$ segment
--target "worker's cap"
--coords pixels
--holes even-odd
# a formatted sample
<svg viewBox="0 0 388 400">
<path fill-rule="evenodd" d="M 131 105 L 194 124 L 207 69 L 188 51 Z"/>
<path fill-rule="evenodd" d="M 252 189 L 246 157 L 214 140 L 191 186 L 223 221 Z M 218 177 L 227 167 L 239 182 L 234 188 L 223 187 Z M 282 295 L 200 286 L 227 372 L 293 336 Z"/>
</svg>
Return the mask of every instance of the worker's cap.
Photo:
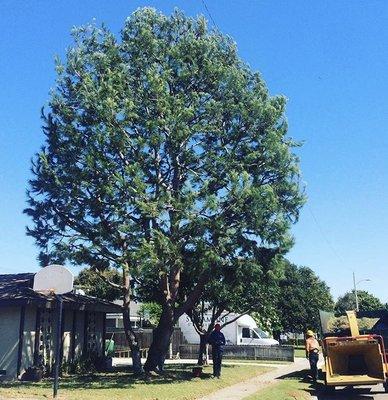
<svg viewBox="0 0 388 400">
<path fill-rule="evenodd" d="M 314 336 L 314 332 L 311 330 L 307 330 L 306 332 L 306 336 L 310 337 L 313 336 Z"/>
</svg>

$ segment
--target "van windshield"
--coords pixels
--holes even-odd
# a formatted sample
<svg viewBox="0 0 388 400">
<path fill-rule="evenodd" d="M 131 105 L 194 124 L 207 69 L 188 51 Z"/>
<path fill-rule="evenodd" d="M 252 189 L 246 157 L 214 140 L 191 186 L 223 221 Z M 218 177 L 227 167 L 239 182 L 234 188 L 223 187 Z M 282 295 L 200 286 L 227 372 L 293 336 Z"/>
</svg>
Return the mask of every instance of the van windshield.
<svg viewBox="0 0 388 400">
<path fill-rule="evenodd" d="M 253 330 L 255 334 L 257 334 L 253 336 L 256 336 L 257 335 L 260 338 L 269 338 L 269 335 L 263 331 L 259 328 L 255 328 Z"/>
</svg>

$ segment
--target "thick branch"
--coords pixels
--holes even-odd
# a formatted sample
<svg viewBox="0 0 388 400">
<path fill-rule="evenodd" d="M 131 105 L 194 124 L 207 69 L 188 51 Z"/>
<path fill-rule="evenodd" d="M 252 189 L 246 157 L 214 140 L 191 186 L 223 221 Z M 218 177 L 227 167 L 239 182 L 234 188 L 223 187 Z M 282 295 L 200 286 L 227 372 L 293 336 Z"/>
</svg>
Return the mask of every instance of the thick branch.
<svg viewBox="0 0 388 400">
<path fill-rule="evenodd" d="M 113 282 L 108 279 L 101 271 L 96 268 L 94 270 L 103 281 L 112 287 L 118 289 L 123 290 L 126 288 L 122 285 L 120 285 Z"/>
<path fill-rule="evenodd" d="M 200 297 L 204 288 L 204 287 L 209 280 L 209 274 L 208 272 L 204 272 L 199 278 L 197 284 L 192 291 L 188 296 L 184 304 L 183 304 L 175 310 L 175 319 L 179 318 L 182 314 L 186 312 L 193 307 Z"/>
<path fill-rule="evenodd" d="M 222 324 L 222 328 L 234 322 L 239 318 L 244 315 L 248 314 L 251 311 L 249 310 L 246 311 L 240 314 L 234 318 L 229 321 L 225 322 L 227 323 Z"/>
</svg>

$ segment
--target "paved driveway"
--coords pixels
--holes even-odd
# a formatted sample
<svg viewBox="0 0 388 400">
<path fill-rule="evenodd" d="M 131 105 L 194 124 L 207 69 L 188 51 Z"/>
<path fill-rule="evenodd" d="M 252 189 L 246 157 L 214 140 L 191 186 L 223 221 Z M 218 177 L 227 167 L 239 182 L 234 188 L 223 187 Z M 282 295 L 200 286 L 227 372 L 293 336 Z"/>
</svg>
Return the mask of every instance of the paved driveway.
<svg viewBox="0 0 388 400">
<path fill-rule="evenodd" d="M 385 393 L 384 390 L 383 385 L 376 385 L 369 387 L 357 387 L 353 389 L 342 388 L 338 388 L 334 393 L 327 393 L 325 390 L 318 387 L 317 390 L 311 391 L 312 399 L 317 400 L 378 400 L 383 399 L 388 400 L 388 393 Z"/>
</svg>

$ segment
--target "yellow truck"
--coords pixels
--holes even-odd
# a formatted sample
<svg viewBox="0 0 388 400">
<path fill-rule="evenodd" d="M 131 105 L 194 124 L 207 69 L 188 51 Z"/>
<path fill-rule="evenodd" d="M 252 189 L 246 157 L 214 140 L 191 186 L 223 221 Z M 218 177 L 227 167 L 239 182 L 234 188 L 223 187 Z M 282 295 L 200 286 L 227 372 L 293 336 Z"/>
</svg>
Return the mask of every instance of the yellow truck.
<svg viewBox="0 0 388 400">
<path fill-rule="evenodd" d="M 324 359 L 324 364 L 323 371 L 325 378 L 325 384 L 328 389 L 335 390 L 335 386 L 349 386 L 372 385 L 383 384 L 386 392 L 388 392 L 388 370 L 387 357 L 382 336 L 373 333 L 367 334 L 360 334 L 355 311 L 348 311 L 347 316 L 350 335 L 344 336 L 331 336 L 326 334 L 322 343 Z"/>
</svg>

